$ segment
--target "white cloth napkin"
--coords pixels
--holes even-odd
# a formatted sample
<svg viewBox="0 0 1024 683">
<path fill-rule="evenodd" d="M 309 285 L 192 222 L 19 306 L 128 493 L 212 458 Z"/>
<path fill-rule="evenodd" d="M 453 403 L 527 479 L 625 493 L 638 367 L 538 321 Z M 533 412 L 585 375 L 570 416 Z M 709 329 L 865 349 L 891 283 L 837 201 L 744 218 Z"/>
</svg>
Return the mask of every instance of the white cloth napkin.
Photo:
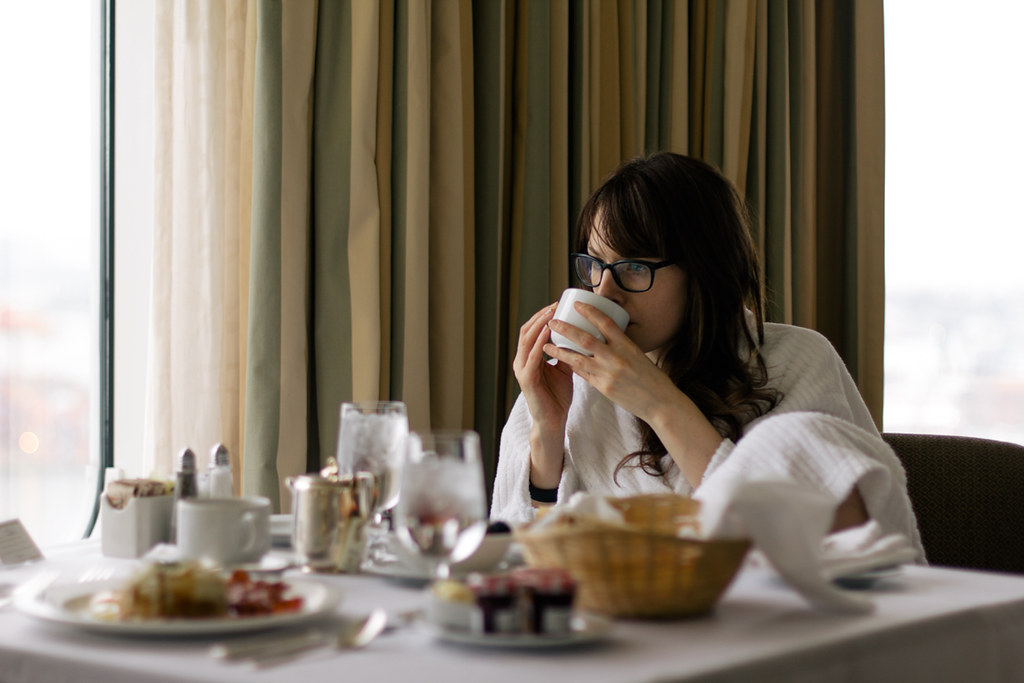
<svg viewBox="0 0 1024 683">
<path fill-rule="evenodd" d="M 788 481 L 766 480 L 740 480 L 695 495 L 702 503 L 700 516 L 702 533 L 708 538 L 748 536 L 785 581 L 813 605 L 821 609 L 840 612 L 869 612 L 875 605 L 867 595 L 842 589 L 832 583 L 832 579 L 858 571 L 913 561 L 918 553 L 903 534 L 883 534 L 878 524 L 872 521 L 837 534 L 827 535 L 833 516 L 835 504 L 825 493 Z"/>
<path fill-rule="evenodd" d="M 823 542 L 821 562 L 824 574 L 828 579 L 833 579 L 888 566 L 910 563 L 917 559 L 917 551 L 910 544 L 905 535 L 897 533 L 885 534 L 881 526 L 873 519 L 865 524 L 826 536 Z"/>
</svg>

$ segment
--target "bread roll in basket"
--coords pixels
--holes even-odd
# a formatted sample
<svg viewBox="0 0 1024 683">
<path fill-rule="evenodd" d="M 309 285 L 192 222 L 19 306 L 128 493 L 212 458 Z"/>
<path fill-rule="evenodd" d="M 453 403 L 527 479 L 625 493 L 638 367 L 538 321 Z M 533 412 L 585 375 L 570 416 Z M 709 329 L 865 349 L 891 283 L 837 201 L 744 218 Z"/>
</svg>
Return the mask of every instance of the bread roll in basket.
<svg viewBox="0 0 1024 683">
<path fill-rule="evenodd" d="M 750 546 L 749 539 L 703 539 L 678 536 L 679 529 L 690 529 L 697 536 L 699 501 L 672 493 L 607 499 L 609 503 L 621 512 L 625 523 L 621 524 L 594 517 L 563 515 L 538 527 L 538 521 L 525 525 L 514 531 L 515 540 L 521 544 L 529 566 L 565 568 L 578 583 L 577 608 L 616 617 L 639 618 L 671 618 L 701 615 L 710 612 L 736 574 Z"/>
</svg>

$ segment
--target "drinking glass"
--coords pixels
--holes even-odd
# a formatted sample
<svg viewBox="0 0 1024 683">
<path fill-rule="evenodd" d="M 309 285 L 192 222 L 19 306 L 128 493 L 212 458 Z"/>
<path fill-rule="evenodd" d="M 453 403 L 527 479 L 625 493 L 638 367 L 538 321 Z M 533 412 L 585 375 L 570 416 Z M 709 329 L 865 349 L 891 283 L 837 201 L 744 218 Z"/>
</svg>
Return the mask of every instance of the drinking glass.
<svg viewBox="0 0 1024 683">
<path fill-rule="evenodd" d="M 438 431 L 426 433 L 410 433 L 407 441 L 406 460 L 402 470 L 401 496 L 395 509 L 394 518 L 397 538 L 406 548 L 433 564 L 435 579 L 449 578 L 451 564 L 466 559 L 477 549 L 486 534 L 487 517 L 479 435 L 472 431 Z"/>
<path fill-rule="evenodd" d="M 345 476 L 369 473 L 375 479 L 371 503 L 373 511 L 372 528 L 378 533 L 370 534 L 371 541 L 367 553 L 370 560 L 379 560 L 387 554 L 386 543 L 381 543 L 381 537 L 387 529 L 383 519 L 396 504 L 399 498 L 401 481 L 400 473 L 405 456 L 405 445 L 409 430 L 406 405 L 399 401 L 342 402 L 340 409 L 339 437 L 336 457 L 339 475 Z"/>
</svg>

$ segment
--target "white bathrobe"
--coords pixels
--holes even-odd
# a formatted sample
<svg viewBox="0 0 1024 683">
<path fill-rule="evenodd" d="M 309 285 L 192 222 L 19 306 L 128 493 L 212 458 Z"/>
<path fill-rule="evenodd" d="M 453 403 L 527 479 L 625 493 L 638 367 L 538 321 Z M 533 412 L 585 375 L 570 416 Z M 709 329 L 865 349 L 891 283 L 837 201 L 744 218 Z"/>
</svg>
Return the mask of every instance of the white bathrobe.
<svg viewBox="0 0 1024 683">
<path fill-rule="evenodd" d="M 789 479 L 827 493 L 840 504 L 856 485 L 871 517 L 888 532 L 903 532 L 920 551 L 920 537 L 906 490 L 905 473 L 898 459 L 879 434 L 849 372 L 829 341 L 817 332 L 795 326 L 767 323 L 762 351 L 768 368 L 769 384 L 784 395 L 773 411 L 746 424 L 738 444 L 725 439 L 712 458 L 696 493 L 669 455 L 662 457 L 663 477 L 650 476 L 637 467 L 622 468 L 613 482 L 615 467 L 622 457 L 641 448 L 634 417 L 611 402 L 581 378 L 574 375 L 574 395 L 567 422 L 563 471 L 557 497 L 563 502 L 578 490 L 617 496 L 671 492 L 695 496 L 719 479 Z M 502 434 L 490 516 L 513 524 L 528 521 L 536 515 L 529 496 L 529 436 L 532 420 L 523 395 L 519 395 Z"/>
</svg>

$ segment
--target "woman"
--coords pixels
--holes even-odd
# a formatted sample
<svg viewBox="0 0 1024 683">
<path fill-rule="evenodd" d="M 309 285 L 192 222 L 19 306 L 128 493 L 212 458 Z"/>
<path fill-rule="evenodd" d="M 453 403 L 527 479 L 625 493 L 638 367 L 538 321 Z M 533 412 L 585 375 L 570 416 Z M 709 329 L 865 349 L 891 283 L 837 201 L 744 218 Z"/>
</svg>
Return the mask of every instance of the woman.
<svg viewBox="0 0 1024 683">
<path fill-rule="evenodd" d="M 513 369 L 522 391 L 503 430 L 491 516 L 519 523 L 532 517 L 538 505 L 563 500 L 578 490 L 619 495 L 654 492 L 696 493 L 715 471 L 727 467 L 747 469 L 755 476 L 784 476 L 828 492 L 835 500 L 834 531 L 877 519 L 887 530 L 903 532 L 919 546 L 916 524 L 906 495 L 903 468 L 879 435 L 849 373 L 829 342 L 815 331 L 765 322 L 760 271 L 743 203 L 730 182 L 705 163 L 681 155 L 660 153 L 626 162 L 589 198 L 579 217 L 573 270 L 582 283 L 626 309 L 631 319 L 624 332 L 596 308 L 577 303 L 577 310 L 600 330 L 607 342 L 554 318 L 554 303 L 537 312 L 521 328 Z M 588 356 L 554 346 L 549 339 L 555 330 L 594 355 Z"/>
</svg>

